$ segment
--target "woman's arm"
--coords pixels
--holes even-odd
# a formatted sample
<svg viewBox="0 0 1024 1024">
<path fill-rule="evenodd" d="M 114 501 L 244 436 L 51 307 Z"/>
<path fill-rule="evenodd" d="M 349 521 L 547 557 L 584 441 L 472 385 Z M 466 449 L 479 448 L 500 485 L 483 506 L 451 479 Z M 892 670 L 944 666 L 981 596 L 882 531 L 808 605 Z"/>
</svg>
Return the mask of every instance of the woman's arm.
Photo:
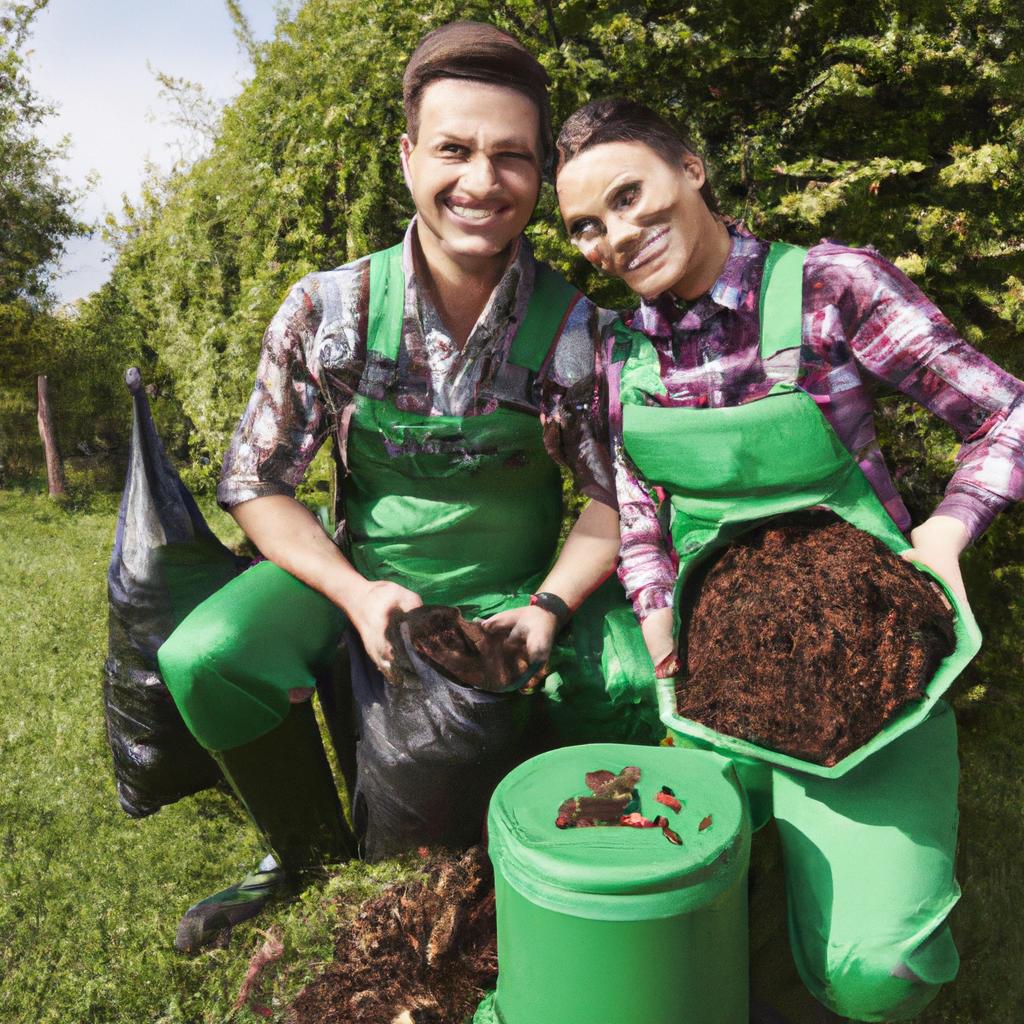
<svg viewBox="0 0 1024 1024">
<path fill-rule="evenodd" d="M 618 574 L 640 624 L 645 643 L 659 678 L 676 674 L 678 645 L 674 630 L 673 600 L 676 572 L 670 552 L 672 543 L 663 529 L 655 500 L 645 486 L 639 473 L 625 454 L 620 437 L 616 439 L 614 459 L 616 486 L 620 509 L 620 557 Z"/>
<path fill-rule="evenodd" d="M 854 320 L 848 341 L 857 364 L 910 397 L 948 423 L 964 439 L 946 494 L 930 518 L 912 531 L 910 557 L 925 564 L 942 576 L 959 596 L 965 597 L 958 561 L 961 551 L 982 534 L 999 511 L 1024 495 L 1024 384 L 966 343 L 934 304 L 900 271 L 872 252 L 860 253 L 846 266 L 848 309 Z"/>
<path fill-rule="evenodd" d="M 968 545 L 970 539 L 965 526 L 959 519 L 941 514 L 935 514 L 911 532 L 911 548 L 903 553 L 904 558 L 925 565 L 941 577 L 960 600 L 967 604 L 967 596 L 959 565 L 959 556 Z"/>
</svg>

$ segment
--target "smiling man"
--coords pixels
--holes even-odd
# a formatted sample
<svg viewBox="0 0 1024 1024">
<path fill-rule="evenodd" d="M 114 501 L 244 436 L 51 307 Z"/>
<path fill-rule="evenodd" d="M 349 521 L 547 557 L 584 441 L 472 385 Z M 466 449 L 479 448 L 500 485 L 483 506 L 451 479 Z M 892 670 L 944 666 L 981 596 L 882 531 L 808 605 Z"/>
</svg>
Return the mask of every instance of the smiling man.
<svg viewBox="0 0 1024 1024">
<path fill-rule="evenodd" d="M 554 739 L 654 739 L 657 726 L 647 656 L 615 579 L 587 600 L 613 570 L 619 544 L 614 485 L 595 395 L 595 360 L 611 318 L 534 258 L 522 232 L 532 215 L 552 149 L 546 73 L 525 47 L 489 25 L 456 22 L 427 35 L 410 60 L 403 83 L 408 132 L 401 139 L 402 168 L 417 210 L 401 244 L 332 271 L 308 275 L 293 288 L 265 334 L 254 391 L 226 457 L 218 497 L 268 559 L 225 587 L 188 617 L 160 651 L 160 665 L 183 716 L 200 742 L 213 752 L 273 850 L 277 863 L 189 909 L 179 929 L 177 947 L 192 950 L 221 928 L 254 913 L 286 876 L 354 853 L 308 701 L 318 673 L 332 658 L 344 630 L 350 630 L 357 725 L 366 745 L 365 709 L 388 706 L 386 673 L 394 656 L 385 632 L 394 615 L 426 603 L 456 605 L 550 671 L 541 697 L 531 699 Z M 372 858 L 394 852 L 396 830 L 404 844 L 472 839 L 484 813 L 489 784 L 475 751 L 450 739 L 443 721 L 432 743 L 447 743 L 451 803 L 475 786 L 479 796 L 464 814 L 473 835 L 438 834 L 436 816 L 395 791 L 401 784 L 358 766 L 352 813 L 361 853 Z M 293 495 L 316 450 L 333 433 L 346 472 L 340 486 L 344 529 L 336 544 Z M 554 459 L 567 466 L 590 501 L 555 559 L 562 515 L 560 471 Z M 390 733 L 390 762 L 417 769 L 416 737 Z M 601 666 L 614 661 L 620 673 L 611 679 Z M 408 827 L 394 821 L 398 805 Z"/>
</svg>

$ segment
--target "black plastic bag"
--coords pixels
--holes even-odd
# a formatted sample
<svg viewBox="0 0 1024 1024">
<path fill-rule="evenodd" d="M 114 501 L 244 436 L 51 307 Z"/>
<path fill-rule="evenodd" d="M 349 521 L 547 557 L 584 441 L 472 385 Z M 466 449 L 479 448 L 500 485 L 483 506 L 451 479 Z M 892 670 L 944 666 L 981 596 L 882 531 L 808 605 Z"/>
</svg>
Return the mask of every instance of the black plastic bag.
<svg viewBox="0 0 1024 1024">
<path fill-rule="evenodd" d="M 126 373 L 126 382 L 133 395 L 133 424 L 126 481 L 121 501 L 114 547 L 108 572 L 109 640 L 103 687 L 107 735 L 113 758 L 115 778 L 121 806 L 132 817 L 143 817 L 176 800 L 215 784 L 222 777 L 215 763 L 190 734 L 157 670 L 156 651 L 190 610 L 236 575 L 245 563 L 218 542 L 169 460 L 155 428 L 137 368 Z"/>
<path fill-rule="evenodd" d="M 415 667 L 415 674 L 403 673 L 400 682 L 388 682 L 367 657 L 357 636 L 351 630 L 345 641 L 349 652 L 357 742 L 353 821 L 363 858 L 372 862 L 425 845 L 461 849 L 480 841 L 491 792 L 504 775 L 533 751 L 526 749 L 532 698 L 518 693 L 492 693 L 463 686 L 439 674 L 407 643 L 398 659 Z"/>
</svg>

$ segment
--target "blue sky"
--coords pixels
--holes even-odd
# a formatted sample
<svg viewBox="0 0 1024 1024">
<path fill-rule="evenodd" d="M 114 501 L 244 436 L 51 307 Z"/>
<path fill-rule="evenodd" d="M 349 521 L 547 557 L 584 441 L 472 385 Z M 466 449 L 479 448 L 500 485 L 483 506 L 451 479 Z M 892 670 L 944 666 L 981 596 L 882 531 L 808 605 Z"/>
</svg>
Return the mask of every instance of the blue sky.
<svg viewBox="0 0 1024 1024">
<path fill-rule="evenodd" d="M 53 0 L 36 18 L 30 43 L 29 73 L 34 89 L 59 109 L 39 133 L 51 142 L 66 134 L 72 139 L 69 156 L 60 169 L 76 187 L 83 187 L 91 172 L 99 177 L 78 211 L 86 221 L 100 220 L 107 211 L 120 211 L 122 194 L 137 196 L 148 158 L 166 169 L 190 140 L 182 129 L 169 123 L 171 108 L 159 96 L 160 87 L 146 63 L 163 72 L 200 83 L 211 98 L 223 104 L 237 94 L 252 69 L 235 40 L 233 26 L 222 0 L 176 0 L 168 4 L 152 0 Z M 91 292 L 107 278 L 110 267 L 99 235 L 71 244 L 54 289 L 61 301 L 70 302 Z M 273 37 L 278 0 L 239 0 L 257 39 L 264 40 Z"/>
</svg>

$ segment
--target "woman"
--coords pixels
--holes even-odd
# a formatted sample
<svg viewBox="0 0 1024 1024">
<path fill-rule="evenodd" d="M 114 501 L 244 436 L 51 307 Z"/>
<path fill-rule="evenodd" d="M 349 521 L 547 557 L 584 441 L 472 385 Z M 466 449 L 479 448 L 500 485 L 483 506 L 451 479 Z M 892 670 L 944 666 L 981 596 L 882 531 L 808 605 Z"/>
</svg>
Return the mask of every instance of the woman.
<svg viewBox="0 0 1024 1024">
<path fill-rule="evenodd" d="M 875 535 L 911 525 L 877 444 L 867 380 L 875 377 L 898 388 L 946 420 L 966 439 L 954 476 L 935 514 L 911 532 L 907 556 L 934 569 L 964 601 L 958 556 L 1004 506 L 1024 495 L 1024 386 L 960 340 L 947 320 L 907 278 L 874 252 L 825 243 L 806 250 L 766 243 L 719 216 L 701 158 L 671 126 L 639 104 L 616 100 L 588 104 L 565 122 L 558 140 L 557 194 L 570 238 L 596 267 L 625 281 L 642 298 L 631 325 L 642 333 L 610 352 L 610 413 L 622 532 L 620 576 L 632 601 L 659 677 L 679 672 L 672 608 L 676 581 L 723 532 L 707 528 L 743 474 L 721 468 L 775 463 L 757 479 L 758 493 L 770 493 L 779 511 L 800 509 L 797 482 L 839 471 L 850 488 L 850 520 Z M 935 714 L 838 780 L 819 780 L 774 769 L 768 784 L 785 856 L 793 951 L 802 978 L 821 1003 L 853 1020 L 904 1020 L 916 1014 L 957 971 L 958 957 L 945 920 L 959 893 L 952 871 L 955 847 L 957 766 L 954 717 L 942 703 Z M 657 506 L 646 485 L 658 485 L 674 497 L 671 537 L 660 526 Z M 760 458 L 766 437 L 794 439 L 775 461 Z M 745 429 L 735 430 L 735 407 L 744 407 Z M 825 450 L 836 453 L 829 466 L 813 463 Z"/>
</svg>

